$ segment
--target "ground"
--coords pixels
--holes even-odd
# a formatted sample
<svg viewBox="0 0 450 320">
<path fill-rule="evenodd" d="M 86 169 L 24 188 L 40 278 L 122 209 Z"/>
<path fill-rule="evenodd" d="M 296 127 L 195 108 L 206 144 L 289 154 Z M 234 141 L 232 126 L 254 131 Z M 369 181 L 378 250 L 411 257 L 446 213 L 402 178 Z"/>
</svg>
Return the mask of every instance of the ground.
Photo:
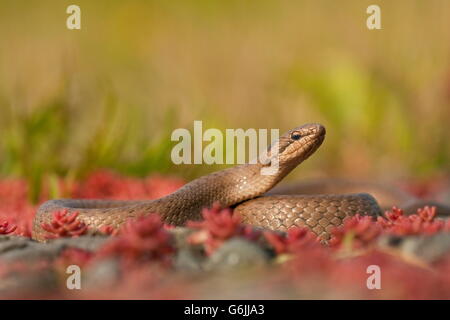
<svg viewBox="0 0 450 320">
<path fill-rule="evenodd" d="M 54 213 L 53 224 L 46 226 L 49 242 L 40 244 L 30 239 L 31 223 L 37 207 L 27 199 L 27 183 L 21 180 L 0 180 L 0 298 L 52 298 L 113 299 L 117 298 L 160 299 L 198 299 L 251 298 L 299 299 L 303 298 L 422 299 L 447 299 L 450 295 L 450 223 L 437 217 L 434 209 L 428 207 L 411 216 L 405 216 L 400 209 L 394 208 L 376 220 L 369 217 L 355 216 L 333 231 L 333 238 L 326 244 L 307 229 L 291 229 L 287 234 L 257 229 L 241 224 L 240 219 L 229 210 L 216 207 L 203 209 L 203 221 L 189 222 L 185 227 L 174 227 L 163 224 L 157 213 L 138 220 L 131 220 L 119 230 L 107 227 L 95 234 L 74 216 L 63 211 Z M 81 182 L 68 184 L 61 181 L 58 186 L 59 195 L 69 197 L 131 199 L 156 198 L 172 192 L 184 183 L 180 179 L 155 176 L 144 179 L 127 178 L 100 170 Z M 51 188 L 43 188 L 41 202 L 50 197 Z M 74 272 L 69 266 L 80 267 Z M 78 270 L 80 278 L 78 284 L 76 278 Z"/>
</svg>

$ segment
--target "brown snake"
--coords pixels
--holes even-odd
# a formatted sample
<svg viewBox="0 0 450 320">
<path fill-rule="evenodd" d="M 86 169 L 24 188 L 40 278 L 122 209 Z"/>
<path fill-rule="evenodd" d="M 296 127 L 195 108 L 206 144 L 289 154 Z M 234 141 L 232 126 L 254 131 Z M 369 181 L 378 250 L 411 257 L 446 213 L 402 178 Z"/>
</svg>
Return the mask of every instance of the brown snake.
<svg viewBox="0 0 450 320">
<path fill-rule="evenodd" d="M 341 225 L 344 219 L 357 213 L 374 216 L 380 215 L 382 211 L 374 197 L 367 193 L 337 194 L 326 194 L 316 195 L 306 194 L 324 189 L 319 182 L 296 190 L 304 194 L 264 195 L 293 169 L 315 152 L 325 138 L 325 128 L 319 124 L 307 124 L 289 131 L 280 137 L 269 149 L 269 160 L 272 161 L 270 150 L 278 150 L 278 171 L 272 175 L 261 175 L 261 169 L 265 166 L 269 166 L 270 162 L 266 164 L 261 163 L 240 165 L 206 175 L 192 181 L 170 195 L 154 200 L 131 201 L 107 200 L 80 200 L 64 199 L 47 201 L 39 208 L 34 220 L 32 236 L 36 241 L 46 241 L 46 232 L 41 228 L 42 223 L 50 223 L 55 211 L 65 209 L 79 212 L 78 219 L 87 224 L 90 229 L 96 230 L 107 225 L 116 228 L 130 218 L 134 218 L 151 213 L 159 213 L 165 222 L 174 225 L 182 225 L 188 220 L 197 220 L 201 218 L 201 208 L 212 206 L 215 201 L 223 207 L 234 207 L 234 214 L 240 214 L 244 223 L 271 229 L 284 231 L 293 226 L 307 226 L 316 234 L 327 239 L 331 228 Z M 398 191 L 391 191 L 379 188 L 374 188 L 372 184 L 368 184 L 368 191 L 372 189 L 382 197 L 391 198 L 391 202 L 399 205 L 409 202 L 408 206 L 415 209 L 419 204 L 414 205 L 415 199 Z M 353 185 L 345 182 L 337 182 L 339 193 L 347 191 L 353 192 Z M 448 212 L 448 207 L 442 206 L 440 210 Z M 295 188 L 291 188 L 284 193 L 292 193 Z M 281 188 L 278 192 L 284 192 Z"/>
</svg>

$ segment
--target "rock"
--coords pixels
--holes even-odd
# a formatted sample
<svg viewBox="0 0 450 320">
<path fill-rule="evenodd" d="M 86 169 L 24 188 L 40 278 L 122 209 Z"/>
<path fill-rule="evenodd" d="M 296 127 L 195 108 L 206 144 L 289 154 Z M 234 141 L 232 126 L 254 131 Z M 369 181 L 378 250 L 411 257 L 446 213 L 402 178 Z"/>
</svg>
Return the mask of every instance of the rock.
<svg viewBox="0 0 450 320">
<path fill-rule="evenodd" d="M 95 235 L 97 236 L 84 236 L 73 238 L 59 238 L 51 241 L 46 244 L 55 247 L 55 249 L 60 250 L 67 248 L 76 248 L 85 250 L 90 251 L 95 251 L 101 247 L 110 237 Z"/>
<path fill-rule="evenodd" d="M 50 262 L 59 257 L 62 251 L 68 248 L 76 248 L 91 251 L 95 251 L 101 247 L 108 238 L 100 236 L 84 236 L 76 238 L 61 238 L 49 241 L 46 243 L 40 243 L 27 238 L 14 236 L 0 236 L 0 264 L 4 263 L 7 268 L 6 273 L 1 279 L 0 284 L 0 296 L 8 297 L 12 297 L 16 294 L 33 296 L 35 294 L 43 295 L 52 290 L 57 289 L 59 280 L 57 271 L 52 268 L 44 268 L 36 271 L 26 269 L 29 266 L 35 266 L 42 262 Z M 92 287 L 98 286 L 102 283 L 109 283 L 118 279 L 119 275 L 119 268 L 116 263 L 107 260 L 98 263 L 85 272 L 87 283 Z"/>
<path fill-rule="evenodd" d="M 8 251 L 5 253 L 0 255 L 0 261 L 11 262 L 18 262 L 33 263 L 39 261 L 45 260 L 49 261 L 55 259 L 59 255 L 59 251 L 58 251 L 51 247 L 46 247 L 39 244 L 35 244 L 31 245 L 26 246 L 28 247 Z"/>
<path fill-rule="evenodd" d="M 429 263 L 435 262 L 445 255 L 450 253 L 450 233 L 438 233 L 434 235 L 408 236 L 401 237 L 395 236 L 385 236 L 380 239 L 380 245 L 392 248 L 398 250 L 403 254 L 409 256 L 414 256 Z"/>
<path fill-rule="evenodd" d="M 2 236 L 0 239 L 0 261 L 5 262 L 27 262 L 25 263 L 33 262 L 41 260 L 49 260 L 55 258 L 59 252 L 54 252 L 54 248 L 50 246 L 36 242 L 28 238 L 12 236 Z"/>
<path fill-rule="evenodd" d="M 0 236 L 0 255 L 6 252 L 13 250 L 22 249 L 36 242 L 28 238 L 17 236 L 8 236 L 2 235 L 4 236 Z"/>
<path fill-rule="evenodd" d="M 267 264 L 270 259 L 270 254 L 257 245 L 247 240 L 240 238 L 234 238 L 226 242 L 211 255 L 204 265 L 205 270 L 228 270 L 237 268 L 261 266 Z"/>
<path fill-rule="evenodd" d="M 203 270 L 202 265 L 205 259 L 201 251 L 195 248 L 183 248 L 179 249 L 175 257 L 174 266 L 177 270 L 191 272 L 199 272 Z"/>
<path fill-rule="evenodd" d="M 183 227 L 177 227 L 173 229 L 169 229 L 169 234 L 170 232 L 174 239 L 174 246 L 178 249 L 189 247 L 190 245 L 187 240 L 187 239 L 195 230 Z"/>
<path fill-rule="evenodd" d="M 58 288 L 58 277 L 56 271 L 49 269 L 43 269 L 38 272 L 22 271 L 11 271 L 2 277 L 0 283 L 0 298 L 20 298 L 37 296 L 42 297 L 50 293 Z"/>
<path fill-rule="evenodd" d="M 13 261 L 34 262 L 42 260 L 52 260 L 58 257 L 61 252 L 62 251 L 67 248 L 77 248 L 92 251 L 97 250 L 107 239 L 106 237 L 94 236 L 84 236 L 76 238 L 62 238 L 53 240 L 46 243 L 41 243 L 22 237 L 12 237 L 8 236 L 0 238 L 0 261 L 12 262 Z"/>
<path fill-rule="evenodd" d="M 99 261 L 92 265 L 87 268 L 84 272 L 82 283 L 82 288 L 89 288 L 94 289 L 99 287 L 106 286 L 116 283 L 120 279 L 121 273 L 120 268 L 120 264 L 118 259 L 111 258 Z"/>
<path fill-rule="evenodd" d="M 194 245 L 190 244 L 187 238 L 196 230 L 191 229 L 183 227 L 177 227 L 168 231 L 173 235 L 174 241 L 174 245 L 177 250 L 174 260 L 174 266 L 177 270 L 189 272 L 197 272 L 202 271 L 202 264 L 205 259 L 202 246 L 200 245 Z"/>
</svg>

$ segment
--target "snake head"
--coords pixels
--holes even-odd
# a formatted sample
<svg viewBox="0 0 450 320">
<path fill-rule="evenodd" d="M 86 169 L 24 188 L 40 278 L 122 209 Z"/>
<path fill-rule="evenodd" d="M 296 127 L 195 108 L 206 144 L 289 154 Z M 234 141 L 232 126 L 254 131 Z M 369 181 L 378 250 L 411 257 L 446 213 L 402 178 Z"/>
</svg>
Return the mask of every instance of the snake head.
<svg viewBox="0 0 450 320">
<path fill-rule="evenodd" d="M 281 173 L 281 177 L 290 172 L 296 166 L 313 154 L 322 143 L 325 137 L 326 132 L 325 127 L 320 124 L 305 124 L 289 131 L 284 134 L 269 147 L 268 154 L 268 161 L 265 162 L 265 166 L 274 167 L 274 163 Z"/>
</svg>

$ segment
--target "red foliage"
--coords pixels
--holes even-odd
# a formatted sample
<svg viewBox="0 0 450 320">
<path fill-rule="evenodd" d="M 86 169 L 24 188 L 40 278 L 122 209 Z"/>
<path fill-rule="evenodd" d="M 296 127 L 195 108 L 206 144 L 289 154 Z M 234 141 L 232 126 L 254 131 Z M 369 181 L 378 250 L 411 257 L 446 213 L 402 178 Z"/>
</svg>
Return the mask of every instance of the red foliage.
<svg viewBox="0 0 450 320">
<path fill-rule="evenodd" d="M 424 234 L 429 235 L 444 231 L 450 231 L 450 220 L 435 220 L 436 212 L 436 207 L 425 207 L 417 211 L 417 214 L 406 216 L 402 209 L 393 207 L 391 211 L 386 212 L 384 217 L 378 217 L 375 222 L 371 217 L 356 215 L 346 220 L 343 226 L 332 229 L 332 237 L 329 244 L 335 247 L 341 247 L 347 239 L 351 248 L 361 248 L 370 246 L 379 235 L 384 234 L 393 234 L 398 236 L 415 235 L 419 235 Z"/>
<path fill-rule="evenodd" d="M 401 184 L 402 188 L 408 192 L 421 199 L 433 199 L 433 196 L 437 194 L 441 191 L 449 188 L 450 186 L 449 182 L 448 177 L 444 176 L 435 176 L 431 177 L 426 177 L 428 178 L 413 181 L 409 181 Z"/>
<path fill-rule="evenodd" d="M 2 223 L 0 223 L 0 235 L 6 235 L 14 232 L 17 228 L 17 226 L 15 225 L 10 224 L 10 223 L 6 221 Z"/>
<path fill-rule="evenodd" d="M 17 277 L 17 274 L 24 273 L 31 273 L 35 272 L 38 273 L 50 267 L 50 265 L 46 260 L 42 260 L 35 263 L 31 264 L 20 261 L 16 261 L 10 262 L 0 261 L 0 279 L 7 276 L 12 274 Z"/>
<path fill-rule="evenodd" d="M 77 220 L 79 213 L 75 212 L 70 213 L 66 210 L 61 210 L 53 213 L 53 219 L 50 224 L 44 223 L 40 226 L 50 234 L 46 235 L 47 239 L 52 239 L 62 237 L 76 237 L 82 235 L 86 233 L 88 228 L 83 222 Z"/>
<path fill-rule="evenodd" d="M 119 230 L 109 225 L 105 225 L 101 227 L 100 226 L 99 231 L 100 233 L 105 235 L 114 236 L 118 234 L 119 232 Z"/>
<path fill-rule="evenodd" d="M 65 268 L 66 267 L 73 264 L 78 265 L 76 266 L 82 267 L 86 265 L 91 261 L 94 256 L 92 252 L 78 248 L 68 248 L 64 250 L 63 250 L 59 256 L 55 263 Z"/>
<path fill-rule="evenodd" d="M 172 237 L 164 227 L 159 215 L 155 214 L 149 214 L 148 216 L 128 221 L 121 229 L 118 237 L 112 239 L 101 248 L 99 254 L 100 257 L 115 256 L 121 257 L 123 262 L 128 266 L 138 263 L 150 261 L 158 261 L 168 263 L 170 256 L 175 250 L 172 244 Z"/>
<path fill-rule="evenodd" d="M 274 249 L 277 254 L 292 253 L 297 253 L 303 250 L 310 248 L 320 246 L 319 242 L 319 238 L 313 233 L 309 229 L 305 228 L 294 227 L 288 230 L 287 234 L 288 235 L 269 231 L 265 231 L 263 234 L 268 242 Z"/>
<path fill-rule="evenodd" d="M 188 221 L 187 226 L 199 230 L 191 235 L 188 240 L 192 244 L 204 244 L 206 254 L 209 255 L 222 245 L 226 241 L 234 237 L 242 237 L 252 241 L 258 239 L 261 234 L 250 226 L 242 225 L 240 216 L 234 215 L 230 208 L 221 209 L 219 204 L 215 203 L 211 209 L 205 208 L 202 211 L 203 221 Z"/>
<path fill-rule="evenodd" d="M 366 247 L 372 244 L 375 239 L 381 234 L 382 228 L 377 224 L 374 221 L 371 216 L 361 216 L 358 214 L 354 216 L 345 220 L 343 226 L 335 228 L 331 231 L 332 235 L 330 242 L 329 242 L 332 247 L 340 247 L 347 244 L 351 248 L 361 248 Z"/>
<path fill-rule="evenodd" d="M 283 270 L 287 271 L 288 280 L 291 276 L 294 280 L 299 280 L 302 285 L 306 282 L 312 281 L 313 282 L 317 281 L 317 277 L 322 279 L 330 273 L 335 266 L 336 262 L 329 247 L 321 246 L 316 243 L 317 245 L 309 246 L 301 250 L 297 250 L 289 256 L 290 258 L 282 266 Z"/>
<path fill-rule="evenodd" d="M 31 236 L 31 228 L 32 222 L 35 212 L 35 208 L 29 203 L 27 194 L 28 190 L 28 187 L 25 181 L 9 179 L 0 180 L 0 221 L 7 221 L 17 227 L 14 234 L 29 237 Z"/>
<path fill-rule="evenodd" d="M 120 176 L 109 171 L 101 170 L 90 175 L 85 182 L 75 183 L 72 187 L 71 197 L 76 198 L 93 198 L 116 199 L 153 199 L 161 197 L 173 192 L 182 186 L 184 183 L 181 179 L 173 178 L 163 178 L 159 176 L 153 176 L 139 180 Z"/>
<path fill-rule="evenodd" d="M 393 234 L 401 236 L 408 235 L 433 234 L 438 232 L 450 230 L 449 227 L 449 223 L 443 220 L 435 220 L 436 212 L 436 207 L 424 207 L 423 209 L 419 209 L 416 214 L 405 216 L 402 210 L 394 207 L 391 212 L 386 212 L 385 217 L 378 217 L 377 222 L 384 230 L 387 233 Z"/>
<path fill-rule="evenodd" d="M 290 292 L 289 297 L 347 298 L 420 299 L 450 297 L 450 255 L 445 256 L 429 265 L 407 260 L 393 252 L 386 253 L 377 250 L 376 239 L 384 233 L 399 235 L 419 235 L 450 231 L 450 223 L 435 218 L 436 211 L 432 208 L 423 208 L 413 215 L 406 217 L 401 209 L 394 208 L 376 220 L 366 217 L 356 216 L 345 221 L 343 226 L 333 231 L 332 247 L 322 246 L 313 234 L 306 229 L 294 228 L 286 234 L 264 231 L 264 238 L 278 255 L 260 281 L 262 287 L 269 287 L 280 281 L 284 286 L 266 291 L 276 294 L 276 289 L 284 295 Z M 55 261 L 42 260 L 42 268 L 36 268 L 40 263 L 26 264 L 21 262 L 17 264 L 0 263 L 0 280 L 32 276 L 40 277 L 42 270 L 49 268 L 61 272 L 61 279 L 66 279 L 64 266 L 71 264 L 86 266 L 102 258 L 117 257 L 123 264 L 122 277 L 112 284 L 115 290 L 87 289 L 75 293 L 67 291 L 64 280 L 60 282 L 60 290 L 54 293 L 54 298 L 64 298 L 77 293 L 80 298 L 188 298 L 216 297 L 202 277 L 182 278 L 169 266 L 174 252 L 173 241 L 170 230 L 174 227 L 164 225 L 156 214 L 128 222 L 120 231 L 105 225 L 99 232 L 117 237 L 109 239 L 97 253 L 74 248 L 63 250 Z M 106 171 L 100 171 L 89 176 L 87 180 L 68 184 L 61 180 L 59 193 L 70 198 L 149 199 L 163 196 L 182 186 L 181 180 L 152 177 L 144 179 L 135 179 L 119 176 Z M 217 205 L 203 211 L 204 221 L 189 222 L 188 226 L 194 229 L 188 241 L 204 246 L 205 254 L 209 255 L 226 241 L 234 237 L 242 237 L 262 243 L 261 234 L 248 226 L 242 225 L 240 217 L 233 215 L 231 209 L 221 209 Z M 26 182 L 18 180 L 0 180 L 0 234 L 9 234 L 29 236 L 36 207 L 28 202 Z M 54 220 L 46 225 L 50 237 L 81 235 L 88 228 L 72 213 L 55 213 Z M 366 286 L 368 265 L 378 265 L 382 273 L 382 290 L 368 290 Z M 25 287 L 17 292 L 18 298 L 26 298 Z M 365 249 L 346 252 L 335 250 L 344 247 L 351 249 Z M 426 193 L 419 190 L 423 194 L 429 195 L 435 188 L 427 187 Z M 45 192 L 39 199 L 45 200 L 49 197 Z M 246 279 L 238 278 L 244 288 Z M 228 290 L 225 283 L 222 291 Z"/>
<path fill-rule="evenodd" d="M 364 254 L 336 260 L 325 276 L 328 287 L 331 294 L 331 298 L 345 299 L 349 298 L 362 297 L 366 299 L 429 299 L 442 298 L 448 296 L 450 287 L 448 282 L 443 281 L 443 274 L 436 273 L 432 270 L 408 263 L 400 258 L 377 250 L 369 250 Z M 369 266 L 379 267 L 381 274 L 381 290 L 369 290 L 367 286 L 370 277 L 373 273 L 368 270 Z"/>
<path fill-rule="evenodd" d="M 385 212 L 385 217 L 387 218 L 379 217 L 377 219 L 378 223 L 382 225 L 384 227 L 390 226 L 397 222 L 397 220 L 400 220 L 403 216 L 404 215 L 403 210 L 396 207 L 393 207 L 391 211 L 389 211 Z"/>
</svg>

